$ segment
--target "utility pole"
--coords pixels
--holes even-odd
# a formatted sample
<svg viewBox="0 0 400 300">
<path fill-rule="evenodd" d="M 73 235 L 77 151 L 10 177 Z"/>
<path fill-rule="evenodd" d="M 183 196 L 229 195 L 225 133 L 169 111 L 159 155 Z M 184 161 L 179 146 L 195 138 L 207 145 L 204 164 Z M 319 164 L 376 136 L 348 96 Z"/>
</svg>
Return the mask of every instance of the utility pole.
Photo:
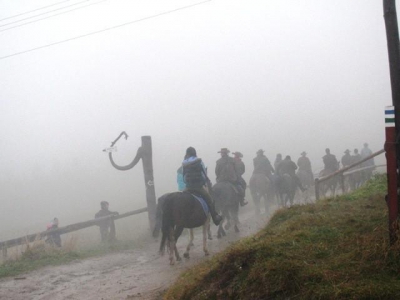
<svg viewBox="0 0 400 300">
<path fill-rule="evenodd" d="M 395 129 L 391 135 L 390 130 L 387 126 L 386 133 L 386 139 L 385 148 L 387 152 L 388 188 L 389 226 L 390 240 L 392 245 L 397 239 L 396 231 L 398 230 L 398 225 L 397 221 L 398 217 L 398 184 L 400 149 L 398 142 L 400 129 L 400 53 L 399 34 L 396 9 L 395 0 L 383 0 L 383 6 L 387 40 L 392 97 L 393 108 L 386 111 L 387 116 L 394 116 L 394 121 Z M 387 118 L 387 121 L 391 118 Z"/>
</svg>

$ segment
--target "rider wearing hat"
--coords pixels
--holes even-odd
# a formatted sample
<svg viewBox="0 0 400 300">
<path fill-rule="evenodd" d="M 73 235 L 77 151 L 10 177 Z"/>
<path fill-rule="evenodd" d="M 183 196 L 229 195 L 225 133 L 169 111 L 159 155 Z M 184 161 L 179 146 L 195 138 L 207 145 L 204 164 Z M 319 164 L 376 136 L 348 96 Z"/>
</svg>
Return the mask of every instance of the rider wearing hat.
<svg viewBox="0 0 400 300">
<path fill-rule="evenodd" d="M 241 152 L 235 151 L 237 152 L 233 152 L 234 157 L 233 157 L 235 164 L 235 168 L 237 173 L 238 179 L 238 184 L 242 190 L 242 195 L 241 199 L 242 201 L 240 202 L 241 206 L 248 204 L 248 202 L 246 202 L 244 198 L 245 196 L 245 192 L 247 185 L 246 181 L 242 177 L 245 172 L 245 165 L 242 160 L 243 155 Z"/>
<path fill-rule="evenodd" d="M 209 208 L 210 212 L 212 218 L 214 223 L 218 226 L 222 220 L 222 217 L 216 213 L 214 203 L 210 195 L 204 187 L 207 183 L 210 187 L 211 185 L 210 181 L 207 175 L 205 166 L 201 159 L 197 157 L 196 148 L 190 147 L 186 149 L 186 154 L 182 164 L 183 170 L 183 176 L 184 182 L 186 186 L 186 191 L 198 195 L 203 198 Z"/>
<path fill-rule="evenodd" d="M 297 164 L 299 168 L 299 171 L 303 171 L 309 175 L 312 180 L 313 180 L 313 174 L 312 170 L 311 163 L 308 157 L 306 156 L 307 154 L 304 150 L 301 154 L 301 157 L 298 159 Z"/>
<path fill-rule="evenodd" d="M 261 149 L 256 152 L 257 156 L 253 159 L 254 169 L 253 174 L 263 174 L 267 176 L 267 177 L 271 179 L 272 177 L 272 173 L 276 172 L 275 171 L 267 157 L 264 154 L 264 150 Z"/>
<path fill-rule="evenodd" d="M 233 185 L 239 196 L 241 207 L 247 204 L 244 198 L 245 194 L 245 190 L 243 188 L 240 183 L 240 176 L 238 171 L 236 167 L 235 159 L 229 156 L 230 151 L 226 148 L 222 148 L 219 152 L 221 156 L 221 158 L 217 160 L 216 165 L 215 173 L 216 175 L 216 179 L 217 183 L 220 182 L 229 182 Z"/>
<path fill-rule="evenodd" d="M 296 184 L 300 189 L 303 193 L 306 189 L 302 186 L 300 179 L 296 174 L 296 169 L 298 168 L 295 162 L 292 161 L 290 156 L 288 154 L 283 161 L 279 164 L 279 168 L 275 171 L 281 176 L 285 174 L 286 174 L 290 175 Z"/>
<path fill-rule="evenodd" d="M 348 165 L 352 164 L 352 156 L 350 155 L 350 151 L 351 150 L 347 149 L 343 152 L 346 154 L 342 156 L 341 161 L 343 167 L 350 166 Z"/>
</svg>

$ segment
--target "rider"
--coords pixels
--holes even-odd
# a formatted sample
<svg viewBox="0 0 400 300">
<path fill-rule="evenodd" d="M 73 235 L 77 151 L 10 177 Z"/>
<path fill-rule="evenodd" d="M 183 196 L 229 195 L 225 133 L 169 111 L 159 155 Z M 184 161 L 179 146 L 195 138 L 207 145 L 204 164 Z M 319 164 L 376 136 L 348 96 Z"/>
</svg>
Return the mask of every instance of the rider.
<svg viewBox="0 0 400 300">
<path fill-rule="evenodd" d="M 183 175 L 184 181 L 186 185 L 186 191 L 197 194 L 202 197 L 207 204 L 209 208 L 211 216 L 213 220 L 214 224 L 218 226 L 222 220 L 222 217 L 216 213 L 214 203 L 210 195 L 204 188 L 207 183 L 210 187 L 211 185 L 209 178 L 207 177 L 206 170 L 205 166 L 201 159 L 197 157 L 196 151 L 193 147 L 189 147 L 186 151 L 186 155 L 182 164 L 183 170 Z"/>
<path fill-rule="evenodd" d="M 272 175 L 275 171 L 267 157 L 264 154 L 264 150 L 261 149 L 257 151 L 257 155 L 253 160 L 254 169 L 253 174 L 263 174 L 267 176 L 271 181 L 272 179 Z"/>
<path fill-rule="evenodd" d="M 278 153 L 276 156 L 276 158 L 274 162 L 274 165 L 275 171 L 280 163 L 281 161 L 282 163 L 282 154 Z"/>
<path fill-rule="evenodd" d="M 235 151 L 237 152 L 233 152 L 234 157 L 233 157 L 235 165 L 235 169 L 237 173 L 238 178 L 238 182 L 239 184 L 242 188 L 244 192 L 243 192 L 245 195 L 245 192 L 247 185 L 246 181 L 244 180 L 242 176 L 245 172 L 245 165 L 242 160 L 243 155 L 241 152 Z M 244 201 L 240 204 L 243 206 L 248 204 L 248 202 Z"/>
<path fill-rule="evenodd" d="M 239 196 L 239 200 L 241 207 L 247 204 L 244 198 L 245 196 L 245 191 L 241 184 L 240 179 L 239 173 L 236 168 L 235 160 L 229 156 L 230 151 L 226 148 L 222 148 L 218 153 L 221 153 L 221 158 L 217 160 L 215 172 L 216 176 L 216 182 L 229 182 L 233 185 Z"/>
<path fill-rule="evenodd" d="M 301 154 L 301 157 L 298 159 L 297 164 L 299 168 L 299 171 L 303 171 L 308 174 L 312 181 L 314 179 L 312 170 L 311 163 L 308 157 L 306 156 L 307 154 L 304 150 Z"/>
<path fill-rule="evenodd" d="M 343 155 L 341 159 L 341 164 L 342 162 L 343 167 L 350 166 L 348 165 L 352 164 L 353 160 L 351 155 L 350 154 L 350 150 L 347 149 L 344 151 L 345 155 Z"/>
<path fill-rule="evenodd" d="M 332 172 L 334 172 L 338 170 L 338 162 L 335 155 L 332 155 L 329 148 L 327 148 L 325 149 L 326 155 L 323 156 L 323 161 L 325 170 Z"/>
<path fill-rule="evenodd" d="M 302 185 L 299 178 L 298 177 L 295 172 L 296 172 L 297 167 L 296 163 L 294 163 L 289 155 L 287 155 L 284 160 L 280 163 L 277 170 L 276 171 L 277 174 L 281 176 L 285 174 L 288 174 L 293 179 L 296 184 L 300 189 L 303 193 L 306 189 Z"/>
</svg>

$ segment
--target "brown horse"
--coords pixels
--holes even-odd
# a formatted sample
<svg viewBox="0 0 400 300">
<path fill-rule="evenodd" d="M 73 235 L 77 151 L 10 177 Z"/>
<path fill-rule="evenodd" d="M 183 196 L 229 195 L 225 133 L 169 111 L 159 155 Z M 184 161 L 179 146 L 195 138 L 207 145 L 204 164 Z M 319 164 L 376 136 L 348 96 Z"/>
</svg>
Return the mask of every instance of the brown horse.
<svg viewBox="0 0 400 300">
<path fill-rule="evenodd" d="M 181 259 L 176 246 L 176 243 L 184 228 L 190 228 L 188 229 L 199 227 L 203 225 L 203 249 L 206 256 L 209 255 L 207 247 L 207 230 L 209 219 L 209 214 L 205 212 L 202 205 L 198 199 L 197 199 L 191 194 L 187 192 L 177 192 L 166 195 L 162 205 L 162 237 L 160 247 L 160 254 L 163 255 L 165 251 L 166 243 L 168 240 L 169 250 L 169 257 L 171 266 L 175 263 L 174 255 L 175 253 L 176 260 L 180 261 Z M 191 244 L 189 242 L 184 255 L 185 258 L 189 258 L 189 252 Z"/>
</svg>

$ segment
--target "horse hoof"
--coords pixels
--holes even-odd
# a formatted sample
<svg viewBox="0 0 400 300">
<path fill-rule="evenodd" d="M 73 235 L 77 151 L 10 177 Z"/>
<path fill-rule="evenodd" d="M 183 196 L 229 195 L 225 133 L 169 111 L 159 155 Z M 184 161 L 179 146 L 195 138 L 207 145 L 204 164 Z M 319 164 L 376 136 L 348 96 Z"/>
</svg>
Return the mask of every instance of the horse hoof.
<svg viewBox="0 0 400 300">
<path fill-rule="evenodd" d="M 236 225 L 235 227 L 235 232 L 237 233 L 241 231 L 239 229 Z"/>
<path fill-rule="evenodd" d="M 195 244 L 191 242 L 189 245 L 191 247 L 195 246 L 193 245 Z"/>
<path fill-rule="evenodd" d="M 180 256 L 179 258 L 178 256 L 177 261 L 181 261 L 182 260 Z"/>
<path fill-rule="evenodd" d="M 209 252 L 207 251 L 205 251 L 205 256 L 209 256 Z"/>
<path fill-rule="evenodd" d="M 184 258 L 188 258 L 186 259 L 190 258 L 189 253 L 184 253 Z"/>
<path fill-rule="evenodd" d="M 213 240 L 213 237 L 211 236 L 208 237 L 209 240 Z"/>
<path fill-rule="evenodd" d="M 171 260 L 170 263 L 171 266 L 175 264 L 175 262 Z"/>
<path fill-rule="evenodd" d="M 219 233 L 217 236 L 218 239 L 221 239 L 222 237 L 221 233 L 220 235 Z"/>
</svg>

